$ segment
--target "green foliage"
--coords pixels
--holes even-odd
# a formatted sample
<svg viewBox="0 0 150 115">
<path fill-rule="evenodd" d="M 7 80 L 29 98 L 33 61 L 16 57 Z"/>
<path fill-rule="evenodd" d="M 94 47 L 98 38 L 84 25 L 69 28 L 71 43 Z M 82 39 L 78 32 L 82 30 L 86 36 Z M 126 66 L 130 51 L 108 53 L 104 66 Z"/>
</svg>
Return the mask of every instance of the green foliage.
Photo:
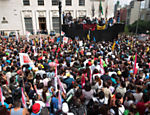
<svg viewBox="0 0 150 115">
<path fill-rule="evenodd" d="M 150 21 L 137 20 L 139 21 L 136 21 L 132 24 L 127 26 L 129 32 L 135 33 L 136 31 L 137 22 L 138 22 L 138 34 L 144 33 L 145 35 L 147 30 L 150 31 Z M 125 31 L 126 33 L 126 29 L 125 27 Z"/>
</svg>

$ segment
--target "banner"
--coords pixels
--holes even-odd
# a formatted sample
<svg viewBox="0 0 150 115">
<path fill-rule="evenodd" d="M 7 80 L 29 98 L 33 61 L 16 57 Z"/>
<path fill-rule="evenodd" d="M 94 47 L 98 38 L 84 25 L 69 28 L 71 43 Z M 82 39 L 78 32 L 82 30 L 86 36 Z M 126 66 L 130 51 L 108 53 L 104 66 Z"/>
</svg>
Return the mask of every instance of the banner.
<svg viewBox="0 0 150 115">
<path fill-rule="evenodd" d="M 63 43 L 68 43 L 68 37 L 63 37 Z"/>
<path fill-rule="evenodd" d="M 23 65 L 29 64 L 31 67 L 35 67 L 33 62 L 31 60 L 28 54 L 26 53 L 19 53 L 20 63 L 21 67 Z"/>
<path fill-rule="evenodd" d="M 22 103 L 24 108 L 28 107 L 26 105 L 25 96 L 23 90 L 23 88 L 21 88 L 22 96 Z"/>
<path fill-rule="evenodd" d="M 137 61 L 137 54 L 136 52 L 135 58 L 133 70 L 135 76 L 137 73 L 137 69 L 136 65 Z"/>
<path fill-rule="evenodd" d="M 0 86 L 0 94 L 1 104 L 4 105 L 4 101 L 2 89 Z"/>
</svg>

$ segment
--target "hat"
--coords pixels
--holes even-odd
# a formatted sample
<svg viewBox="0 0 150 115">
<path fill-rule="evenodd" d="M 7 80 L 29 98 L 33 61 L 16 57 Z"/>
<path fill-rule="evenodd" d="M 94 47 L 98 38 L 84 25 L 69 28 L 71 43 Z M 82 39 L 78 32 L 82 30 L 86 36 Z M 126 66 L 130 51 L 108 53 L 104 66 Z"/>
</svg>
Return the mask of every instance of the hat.
<svg viewBox="0 0 150 115">
<path fill-rule="evenodd" d="M 63 103 L 62 106 L 62 110 L 64 113 L 68 113 L 69 109 L 69 108 L 67 103 Z"/>
<path fill-rule="evenodd" d="M 36 114 L 37 113 L 40 111 L 40 104 L 39 103 L 35 103 L 32 107 L 32 112 Z"/>
<path fill-rule="evenodd" d="M 118 71 L 117 74 L 120 75 L 122 74 L 121 71 Z"/>
</svg>

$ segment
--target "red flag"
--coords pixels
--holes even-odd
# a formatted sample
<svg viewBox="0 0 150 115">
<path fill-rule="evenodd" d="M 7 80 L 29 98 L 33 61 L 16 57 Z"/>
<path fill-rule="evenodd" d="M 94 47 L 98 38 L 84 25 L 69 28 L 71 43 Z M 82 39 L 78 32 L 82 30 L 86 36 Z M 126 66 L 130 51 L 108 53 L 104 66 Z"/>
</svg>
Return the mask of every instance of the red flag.
<svg viewBox="0 0 150 115">
<path fill-rule="evenodd" d="M 136 66 L 137 60 L 137 52 L 135 55 L 134 67 L 133 70 L 134 75 L 137 74 L 137 70 Z"/>
<path fill-rule="evenodd" d="M 22 94 L 22 103 L 24 108 L 26 108 L 26 104 L 25 97 L 23 90 L 23 88 L 21 88 Z"/>
<path fill-rule="evenodd" d="M 85 78 L 84 74 L 82 74 L 81 81 L 82 89 L 84 87 L 85 83 Z"/>
<path fill-rule="evenodd" d="M 23 54 L 23 59 L 24 63 L 30 63 L 30 60 L 28 56 L 24 55 Z"/>
<path fill-rule="evenodd" d="M 2 89 L 0 86 L 0 97 L 2 105 L 4 105 L 4 102 Z"/>
</svg>

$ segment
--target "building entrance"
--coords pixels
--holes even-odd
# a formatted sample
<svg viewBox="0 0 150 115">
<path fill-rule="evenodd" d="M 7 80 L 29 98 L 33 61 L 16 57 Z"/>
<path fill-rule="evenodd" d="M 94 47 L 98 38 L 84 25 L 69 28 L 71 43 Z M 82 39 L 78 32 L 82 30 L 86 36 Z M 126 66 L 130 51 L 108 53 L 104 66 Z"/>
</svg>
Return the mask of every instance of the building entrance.
<svg viewBox="0 0 150 115">
<path fill-rule="evenodd" d="M 43 34 L 44 33 L 47 31 L 46 26 L 46 18 L 44 17 L 39 17 L 39 28 Z"/>
</svg>

